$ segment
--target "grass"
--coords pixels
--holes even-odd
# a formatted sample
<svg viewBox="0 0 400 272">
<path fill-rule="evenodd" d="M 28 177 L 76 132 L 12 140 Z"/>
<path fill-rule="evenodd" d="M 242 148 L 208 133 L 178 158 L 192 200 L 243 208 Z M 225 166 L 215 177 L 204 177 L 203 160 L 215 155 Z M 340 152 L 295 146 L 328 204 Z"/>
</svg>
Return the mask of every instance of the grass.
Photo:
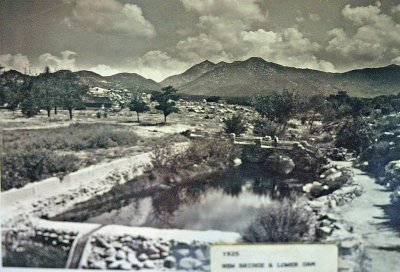
<svg viewBox="0 0 400 272">
<path fill-rule="evenodd" d="M 53 268 L 64 268 L 68 257 L 68 252 L 56 247 L 47 245 L 46 246 L 30 245 L 26 245 L 26 246 L 18 248 L 18 250 L 7 250 L 7 248 L 3 254 L 3 266 L 8 267 L 30 267 Z"/>
<path fill-rule="evenodd" d="M 8 131 L 4 133 L 5 152 L 18 148 L 22 145 L 24 147 L 31 147 L 35 149 L 43 148 L 54 151 L 59 150 L 67 151 L 70 150 L 76 151 L 88 149 L 109 148 L 119 146 L 131 146 L 137 143 L 138 137 L 135 133 L 129 131 L 127 128 L 115 125 L 81 124 L 75 124 L 68 127 L 36 130 L 28 130 Z"/>
<path fill-rule="evenodd" d="M 37 130 L 26 130 L 8 131 L 4 132 L 3 168 L 2 169 L 2 190 L 21 187 L 30 182 L 36 181 L 54 175 L 64 174 L 78 170 L 80 165 L 80 158 L 74 154 L 63 154 L 63 152 L 73 152 L 85 150 L 92 150 L 105 149 L 122 146 L 126 147 L 135 146 L 140 138 L 126 127 L 114 125 L 100 125 L 96 124 L 90 125 L 75 124 L 67 127 Z"/>
</svg>

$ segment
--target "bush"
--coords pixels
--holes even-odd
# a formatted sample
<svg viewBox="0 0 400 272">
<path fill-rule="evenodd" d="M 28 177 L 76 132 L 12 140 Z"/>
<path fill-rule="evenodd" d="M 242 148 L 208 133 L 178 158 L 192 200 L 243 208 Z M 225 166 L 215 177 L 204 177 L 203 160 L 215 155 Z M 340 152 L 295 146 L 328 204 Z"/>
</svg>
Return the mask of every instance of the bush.
<svg viewBox="0 0 400 272">
<path fill-rule="evenodd" d="M 246 128 L 244 124 L 243 123 L 243 117 L 240 115 L 233 115 L 233 116 L 224 120 L 225 128 L 225 132 L 228 133 L 233 133 L 238 136 L 246 131 Z"/>
<path fill-rule="evenodd" d="M 37 181 L 55 174 L 63 174 L 75 171 L 79 169 L 79 159 L 77 156 L 68 154 L 59 154 L 65 151 L 78 151 L 86 149 L 94 149 L 107 148 L 119 146 L 131 146 L 136 144 L 139 138 L 135 133 L 129 131 L 128 129 L 110 125 L 103 126 L 95 125 L 78 125 L 80 124 L 64 128 L 37 130 L 30 130 L 8 131 L 4 133 L 4 149 L 2 175 L 2 189 L 7 190 L 11 188 L 19 188 L 30 182 Z"/>
<path fill-rule="evenodd" d="M 265 136 L 269 136 L 273 137 L 279 135 L 279 126 L 275 123 L 267 120 L 261 119 L 259 119 L 255 121 L 253 125 L 254 125 L 253 133 L 256 135 L 264 137 Z"/>
<path fill-rule="evenodd" d="M 308 240 L 308 241 L 316 239 L 315 238 L 314 224 L 315 225 L 313 214 L 305 210 L 304 207 L 300 207 L 298 204 L 289 202 L 289 200 L 284 200 L 281 202 L 275 202 L 271 204 L 271 206 L 261 209 L 257 217 L 247 228 L 242 234 L 243 238 L 246 242 L 295 242 Z"/>
<path fill-rule="evenodd" d="M 3 165 L 1 189 L 6 190 L 13 188 L 19 188 L 30 182 L 37 181 L 47 176 L 50 176 L 55 173 L 69 173 L 78 170 L 78 157 L 71 155 L 59 155 L 47 150 L 35 150 L 28 148 L 24 150 L 18 149 L 4 156 Z"/>
<path fill-rule="evenodd" d="M 155 144 L 153 148 L 153 156 L 152 163 L 155 170 L 171 174 L 177 173 L 181 169 L 186 169 L 196 164 L 198 165 L 204 163 L 213 167 L 223 164 L 227 164 L 239 156 L 239 150 L 230 141 L 217 139 L 204 139 L 192 140 L 190 145 L 184 152 L 178 153 L 173 148 L 173 142 L 167 139 L 165 139 L 160 142 Z"/>
<path fill-rule="evenodd" d="M 365 149 L 372 143 L 372 138 L 373 134 L 372 131 L 365 122 L 359 119 L 352 119 L 351 121 L 347 121 L 338 131 L 336 137 L 336 147 L 343 147 L 348 149 L 353 150 L 359 154 Z"/>
<path fill-rule="evenodd" d="M 3 266 L 8 267 L 30 267 L 53 268 L 64 268 L 68 257 L 68 252 L 64 251 L 58 247 L 48 246 L 26 245 L 23 247 L 19 247 L 19 250 L 12 251 L 7 249 L 3 253 Z"/>
</svg>

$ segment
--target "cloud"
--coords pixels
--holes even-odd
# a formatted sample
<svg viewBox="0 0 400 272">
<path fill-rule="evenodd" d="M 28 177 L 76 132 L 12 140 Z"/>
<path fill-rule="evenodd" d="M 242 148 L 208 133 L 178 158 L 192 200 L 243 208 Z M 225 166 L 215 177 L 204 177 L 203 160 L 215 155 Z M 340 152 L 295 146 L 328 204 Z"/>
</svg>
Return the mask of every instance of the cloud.
<svg viewBox="0 0 400 272">
<path fill-rule="evenodd" d="M 69 2 L 73 5 L 72 16 L 65 18 L 65 22 L 71 27 L 81 27 L 89 31 L 106 34 L 124 34 L 145 37 L 149 38 L 155 36 L 155 31 L 154 27 L 143 15 L 141 8 L 134 4 L 123 4 L 115 0 L 98 0 L 94 1 L 88 0 L 77 0 Z"/>
<path fill-rule="evenodd" d="M 314 54 L 320 51 L 321 47 L 318 43 L 310 41 L 309 39 L 304 37 L 303 33 L 296 28 L 292 27 L 293 28 L 287 28 L 280 32 L 266 31 L 263 29 L 259 29 L 256 31 L 242 31 L 242 38 L 244 42 L 243 46 L 247 52 L 246 57 L 257 56 L 263 57 L 264 59 L 284 65 L 302 68 L 316 69 L 330 72 L 334 70 L 334 65 L 327 61 L 318 59 Z"/>
<path fill-rule="evenodd" d="M 380 4 L 359 7 L 352 7 L 348 4 L 343 8 L 342 13 L 343 17 L 353 25 L 354 29 L 354 33 L 347 33 L 343 28 L 334 28 L 328 32 L 329 40 L 327 48 L 328 52 L 333 53 L 344 63 L 353 63 L 358 66 L 363 65 L 375 65 L 383 61 L 394 54 L 398 54 L 398 48 L 400 48 L 400 25 L 395 22 L 391 16 L 381 13 Z"/>
<path fill-rule="evenodd" d="M 334 65 L 327 61 L 318 59 L 314 54 L 321 50 L 321 46 L 317 43 L 311 41 L 307 38 L 295 27 L 291 27 L 273 31 L 266 28 L 268 11 L 260 9 L 262 5 L 257 1 L 243 1 L 213 0 L 197 1 L 181 0 L 185 8 L 199 14 L 199 20 L 197 25 L 200 33 L 196 36 L 190 36 L 178 42 L 176 46 L 177 54 L 180 58 L 190 62 L 197 62 L 206 59 L 210 59 L 213 61 L 233 61 L 248 58 L 254 56 L 262 57 L 267 60 L 290 66 L 318 69 L 328 71 L 334 70 Z M 309 17 L 315 20 L 319 19 L 318 15 L 314 14 Z M 299 16 L 296 21 L 300 22 L 305 19 Z"/>
<path fill-rule="evenodd" d="M 174 74 L 181 73 L 185 69 L 189 68 L 191 66 L 185 62 L 179 60 L 171 57 L 165 52 L 157 50 L 153 51 L 150 51 L 141 57 L 136 60 L 131 61 L 131 68 L 128 69 L 141 75 L 147 78 L 150 78 L 156 81 L 160 81 L 169 76 Z"/>
<path fill-rule="evenodd" d="M 46 53 L 39 56 L 37 66 L 36 64 L 37 69 L 42 70 L 47 66 L 51 68 L 49 69 L 52 71 L 62 70 L 62 69 L 74 71 L 76 70 L 76 61 L 75 57 L 76 53 L 68 50 L 66 50 L 61 52 L 61 58 L 60 58 L 49 53 Z"/>
<path fill-rule="evenodd" d="M 113 75 L 119 73 L 123 72 L 122 71 L 118 69 L 112 68 L 111 66 L 103 64 L 98 64 L 98 65 L 88 68 L 89 71 L 92 71 L 103 76 L 108 76 Z"/>
<path fill-rule="evenodd" d="M 309 16 L 310 20 L 311 20 L 315 22 L 320 21 L 321 19 L 321 18 L 318 14 L 310 13 Z"/>
<path fill-rule="evenodd" d="M 19 53 L 14 55 L 8 54 L 0 55 L 0 65 L 4 67 L 6 71 L 7 70 L 16 70 L 23 73 L 29 70 L 30 63 L 28 57 Z"/>
<path fill-rule="evenodd" d="M 397 57 L 391 60 L 392 65 L 393 64 L 400 65 L 400 56 Z"/>
<path fill-rule="evenodd" d="M 207 15 L 216 16 L 225 19 L 232 20 L 236 20 L 240 17 L 240 20 L 248 23 L 256 21 L 265 21 L 267 17 L 267 12 L 263 12 L 259 5 L 258 1 L 254 0 L 247 1 L 239 0 L 209 0 L 199 1 L 185 0 L 181 0 L 182 3 L 186 9 L 186 10 L 198 12 L 201 15 Z"/>
<path fill-rule="evenodd" d="M 20 72 L 25 73 L 35 74 L 43 72 L 46 66 L 48 66 L 51 72 L 58 71 L 56 70 L 66 69 L 74 71 L 77 70 L 75 57 L 76 53 L 68 50 L 67 50 L 61 52 L 61 57 L 55 56 L 49 53 L 41 54 L 36 60 L 32 61 L 26 56 L 19 53 L 15 55 L 8 54 L 0 56 L 0 64 L 4 66 L 6 70 L 14 69 Z"/>
</svg>

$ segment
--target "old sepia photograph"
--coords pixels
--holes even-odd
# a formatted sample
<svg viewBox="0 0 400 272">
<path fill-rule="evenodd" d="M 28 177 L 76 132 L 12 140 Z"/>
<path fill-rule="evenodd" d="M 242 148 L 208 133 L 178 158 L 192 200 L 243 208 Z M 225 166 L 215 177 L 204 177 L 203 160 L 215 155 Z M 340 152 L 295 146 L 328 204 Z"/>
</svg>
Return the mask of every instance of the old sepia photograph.
<svg viewBox="0 0 400 272">
<path fill-rule="evenodd" d="M 0 0 L 0 42 L 1 262 L 0 271 L 19 271 L 24 268 L 35 271 L 75 269 L 143 271 L 164 271 L 371 272 L 400 272 L 400 0 L 33 0 Z"/>
</svg>

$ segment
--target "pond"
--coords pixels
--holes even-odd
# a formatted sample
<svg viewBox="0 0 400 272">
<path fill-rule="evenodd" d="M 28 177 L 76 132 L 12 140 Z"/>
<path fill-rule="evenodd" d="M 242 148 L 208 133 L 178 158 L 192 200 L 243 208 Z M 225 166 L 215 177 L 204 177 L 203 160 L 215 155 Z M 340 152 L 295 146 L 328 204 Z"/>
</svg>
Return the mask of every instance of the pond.
<svg viewBox="0 0 400 272">
<path fill-rule="evenodd" d="M 287 176 L 275 176 L 268 173 L 262 164 L 244 164 L 238 167 L 229 169 L 221 173 L 213 174 L 201 179 L 192 181 L 188 183 L 175 186 L 167 190 L 159 190 L 149 194 L 132 196 L 126 194 L 133 185 L 129 183 L 122 185 L 117 192 L 113 191 L 105 195 L 101 196 L 102 200 L 97 200 L 96 204 L 90 206 L 90 202 L 64 215 L 56 216 L 55 220 L 68 220 L 92 223 L 111 224 L 160 228 L 171 228 L 199 230 L 241 231 L 255 218 L 259 209 L 269 205 L 274 201 L 279 201 L 283 198 L 297 194 L 297 190 L 292 187 L 300 188 L 301 182 L 291 179 Z"/>
</svg>

